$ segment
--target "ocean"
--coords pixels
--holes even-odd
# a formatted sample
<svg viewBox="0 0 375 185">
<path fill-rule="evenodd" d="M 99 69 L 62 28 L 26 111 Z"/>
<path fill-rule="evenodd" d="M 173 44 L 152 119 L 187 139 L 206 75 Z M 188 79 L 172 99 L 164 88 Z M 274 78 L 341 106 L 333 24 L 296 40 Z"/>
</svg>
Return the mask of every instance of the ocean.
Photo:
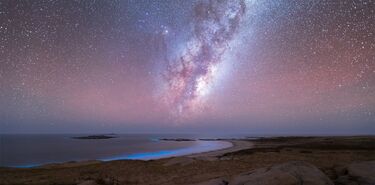
<svg viewBox="0 0 375 185">
<path fill-rule="evenodd" d="M 190 141 L 170 141 L 158 140 L 162 138 L 189 138 L 194 139 L 199 138 L 192 135 L 154 134 L 125 134 L 115 135 L 117 138 L 105 139 L 75 139 L 72 137 L 87 136 L 83 134 L 57 134 L 49 135 L 45 134 L 41 135 L 31 134 L 4 134 L 0 136 L 0 166 L 27 168 L 46 164 L 67 162 L 74 161 L 99 160 L 106 161 L 126 159 L 136 159 L 145 160 L 184 155 L 227 148 L 232 144 L 224 141 L 204 141 L 200 140 Z"/>
</svg>

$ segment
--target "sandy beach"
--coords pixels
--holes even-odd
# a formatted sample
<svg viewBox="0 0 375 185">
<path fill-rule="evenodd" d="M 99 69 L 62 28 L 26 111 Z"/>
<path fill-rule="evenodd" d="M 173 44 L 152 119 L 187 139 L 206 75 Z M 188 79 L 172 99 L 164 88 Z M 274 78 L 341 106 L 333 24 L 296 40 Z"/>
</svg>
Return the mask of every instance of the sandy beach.
<svg viewBox="0 0 375 185">
<path fill-rule="evenodd" d="M 197 154 L 187 155 L 187 157 L 196 158 L 204 158 L 217 157 L 225 154 L 226 153 L 234 152 L 246 149 L 252 148 L 254 145 L 251 141 L 239 140 L 226 140 L 224 141 L 229 142 L 233 145 L 232 146 L 224 149 L 212 151 L 199 153 Z"/>
</svg>

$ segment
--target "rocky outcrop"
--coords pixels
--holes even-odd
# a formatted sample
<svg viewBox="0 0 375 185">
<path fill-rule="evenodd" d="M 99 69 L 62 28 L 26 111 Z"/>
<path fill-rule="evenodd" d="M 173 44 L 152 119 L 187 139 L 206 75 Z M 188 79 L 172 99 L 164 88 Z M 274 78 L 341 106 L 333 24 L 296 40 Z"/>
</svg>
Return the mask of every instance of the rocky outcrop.
<svg viewBox="0 0 375 185">
<path fill-rule="evenodd" d="M 222 179 L 216 179 L 199 184 L 201 185 L 221 185 L 225 184 L 232 185 L 297 185 L 301 184 L 308 185 L 333 185 L 330 179 L 322 172 L 314 166 L 305 162 L 297 161 L 285 163 L 266 168 L 257 169 L 244 173 L 238 175 L 233 178 L 228 182 Z"/>
<path fill-rule="evenodd" d="M 343 167 L 337 167 L 335 170 L 338 176 L 338 177 L 335 181 L 336 184 L 341 185 L 374 185 L 375 183 L 375 161 L 367 161 L 365 162 L 355 162 Z"/>
<path fill-rule="evenodd" d="M 264 168 L 258 169 L 245 173 L 241 174 L 233 179 L 229 184 L 232 185 L 240 185 L 244 184 L 259 185 L 295 185 L 299 184 L 310 185 L 333 185 L 329 178 L 322 172 L 314 166 L 305 162 L 296 161 L 285 163 L 273 166 L 269 168 Z"/>
</svg>

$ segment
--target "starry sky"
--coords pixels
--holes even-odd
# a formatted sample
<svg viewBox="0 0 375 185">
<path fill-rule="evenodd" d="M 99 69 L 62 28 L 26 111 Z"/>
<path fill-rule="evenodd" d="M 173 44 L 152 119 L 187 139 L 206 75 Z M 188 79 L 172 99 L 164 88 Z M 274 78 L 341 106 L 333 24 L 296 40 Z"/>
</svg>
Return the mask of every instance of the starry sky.
<svg viewBox="0 0 375 185">
<path fill-rule="evenodd" d="M 224 132 L 262 134 L 375 134 L 375 0 L 369 0 L 111 0 L 0 0 L 0 133 L 66 133 L 101 132 L 131 133 L 138 132 Z"/>
</svg>

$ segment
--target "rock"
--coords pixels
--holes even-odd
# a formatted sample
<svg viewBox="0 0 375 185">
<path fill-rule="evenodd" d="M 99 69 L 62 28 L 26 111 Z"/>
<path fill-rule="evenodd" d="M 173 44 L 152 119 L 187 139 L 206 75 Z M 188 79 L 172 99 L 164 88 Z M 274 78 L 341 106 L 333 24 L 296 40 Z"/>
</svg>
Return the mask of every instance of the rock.
<svg viewBox="0 0 375 185">
<path fill-rule="evenodd" d="M 375 183 L 375 161 L 367 161 L 365 162 L 357 162 L 349 164 L 345 169 L 346 174 L 339 174 L 339 177 L 334 181 L 338 184 L 345 185 L 359 184 L 357 185 L 374 185 Z"/>
<path fill-rule="evenodd" d="M 347 169 L 348 173 L 349 176 L 358 179 L 358 183 L 363 184 L 375 184 L 375 161 L 371 161 L 367 162 L 363 162 L 353 163 L 349 165 Z"/>
<path fill-rule="evenodd" d="M 249 172 L 241 174 L 229 182 L 229 185 L 295 185 L 299 184 L 310 185 L 333 185 L 329 178 L 322 172 L 314 166 L 305 162 L 295 161 L 273 166 L 269 168 L 264 168 L 253 170 Z"/>
</svg>

